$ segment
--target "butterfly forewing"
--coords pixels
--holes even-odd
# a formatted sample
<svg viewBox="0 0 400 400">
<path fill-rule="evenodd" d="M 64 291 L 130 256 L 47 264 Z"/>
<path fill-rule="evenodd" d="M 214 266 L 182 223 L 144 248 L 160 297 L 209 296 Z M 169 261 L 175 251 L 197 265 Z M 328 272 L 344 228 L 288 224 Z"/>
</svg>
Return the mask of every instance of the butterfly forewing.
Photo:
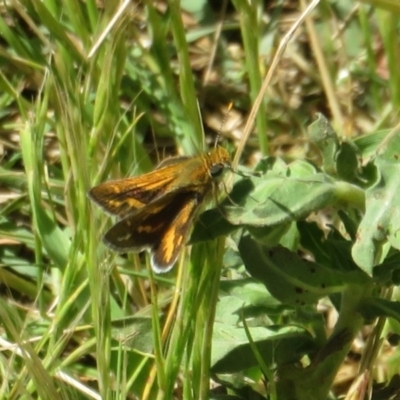
<svg viewBox="0 0 400 400">
<path fill-rule="evenodd" d="M 89 197 L 107 212 L 110 214 L 123 217 L 135 210 L 141 208 L 146 205 L 165 194 L 172 192 L 180 188 L 178 179 L 183 171 L 195 170 L 197 165 L 192 158 L 181 162 L 179 166 L 177 163 L 171 163 L 142 176 L 112 181 L 103 183 L 93 188 L 89 192 Z"/>
</svg>

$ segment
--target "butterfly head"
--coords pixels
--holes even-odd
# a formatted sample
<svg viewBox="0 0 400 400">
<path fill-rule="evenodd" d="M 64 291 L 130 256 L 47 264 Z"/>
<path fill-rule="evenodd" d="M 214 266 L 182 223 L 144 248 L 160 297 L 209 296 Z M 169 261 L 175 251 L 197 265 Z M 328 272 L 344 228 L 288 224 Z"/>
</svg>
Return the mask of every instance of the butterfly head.
<svg viewBox="0 0 400 400">
<path fill-rule="evenodd" d="M 216 179 L 220 177 L 226 169 L 231 169 L 231 158 L 227 150 L 221 147 L 217 146 L 208 154 L 209 158 L 209 172 L 212 178 Z"/>
</svg>

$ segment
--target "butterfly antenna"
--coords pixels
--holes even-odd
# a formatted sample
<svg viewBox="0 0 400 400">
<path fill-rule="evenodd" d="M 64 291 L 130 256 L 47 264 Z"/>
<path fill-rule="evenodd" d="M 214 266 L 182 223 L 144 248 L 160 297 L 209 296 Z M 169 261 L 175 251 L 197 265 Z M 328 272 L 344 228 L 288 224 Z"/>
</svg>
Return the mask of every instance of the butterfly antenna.
<svg viewBox="0 0 400 400">
<path fill-rule="evenodd" d="M 219 130 L 218 130 L 215 142 L 215 146 L 213 147 L 217 147 L 221 136 L 222 129 L 233 106 L 233 102 L 230 102 L 228 105 L 227 110 L 223 117 Z"/>
</svg>

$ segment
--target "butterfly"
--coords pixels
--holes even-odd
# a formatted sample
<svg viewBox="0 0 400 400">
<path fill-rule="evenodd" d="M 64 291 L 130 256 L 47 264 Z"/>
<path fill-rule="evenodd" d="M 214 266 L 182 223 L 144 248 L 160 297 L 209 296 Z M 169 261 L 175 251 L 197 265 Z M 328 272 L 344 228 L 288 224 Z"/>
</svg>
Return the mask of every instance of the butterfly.
<svg viewBox="0 0 400 400">
<path fill-rule="evenodd" d="M 122 252 L 148 250 L 151 256 L 151 266 L 155 272 L 167 272 L 173 267 L 186 242 L 195 217 L 204 203 L 217 188 L 226 170 L 232 170 L 230 156 L 226 149 L 217 146 L 210 151 L 193 157 L 175 157 L 169 158 L 160 163 L 155 170 L 144 175 L 102 183 L 92 188 L 88 194 L 90 199 L 100 206 L 104 211 L 121 219 L 105 233 L 103 240 L 106 245 L 115 251 Z"/>
</svg>

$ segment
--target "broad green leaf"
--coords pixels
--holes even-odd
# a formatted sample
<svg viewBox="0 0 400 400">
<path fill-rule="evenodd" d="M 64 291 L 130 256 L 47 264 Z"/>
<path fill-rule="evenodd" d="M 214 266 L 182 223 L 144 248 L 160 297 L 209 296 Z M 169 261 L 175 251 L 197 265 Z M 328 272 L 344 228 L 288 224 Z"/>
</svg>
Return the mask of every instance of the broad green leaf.
<svg viewBox="0 0 400 400">
<path fill-rule="evenodd" d="M 345 181 L 352 182 L 357 182 L 359 173 L 359 161 L 358 163 L 359 152 L 357 146 L 353 142 L 349 141 L 343 141 L 340 146 L 340 148 L 336 156 L 336 167 L 338 176 Z"/>
<path fill-rule="evenodd" d="M 298 224 L 300 234 L 302 247 L 310 251 L 316 262 L 334 271 L 340 272 L 343 283 L 358 283 L 370 281 L 370 278 L 356 265 L 351 256 L 351 247 L 353 242 L 345 239 L 333 226 L 327 237 L 318 227 L 316 223 L 302 222 L 301 220 Z"/>
<path fill-rule="evenodd" d="M 150 318 L 142 317 L 129 317 L 113 322 L 112 337 L 116 340 L 133 349 L 144 353 L 151 354 L 153 350 L 153 345 L 152 322 Z"/>
<path fill-rule="evenodd" d="M 304 329 L 297 326 L 272 326 L 268 327 L 249 327 L 251 336 L 264 360 L 267 364 L 293 362 L 299 360 L 304 354 L 312 349 L 312 336 Z M 243 327 L 229 325 L 219 322 L 215 322 L 213 335 L 212 360 L 212 368 L 215 373 L 242 371 L 258 364 L 251 349 L 247 336 Z"/>
<path fill-rule="evenodd" d="M 257 227 L 284 223 L 305 217 L 313 211 L 335 204 L 338 200 L 335 185 L 327 179 L 325 175 L 320 173 L 316 173 L 297 179 L 297 178 L 277 176 L 266 176 L 262 178 L 252 178 L 255 188 L 240 207 L 226 207 L 225 212 L 227 220 L 234 225 L 248 225 Z"/>
<path fill-rule="evenodd" d="M 300 258 L 297 254 L 282 247 L 270 248 L 263 246 L 256 242 L 250 236 L 244 236 L 239 244 L 239 249 L 246 267 L 252 276 L 264 283 L 271 294 L 283 303 L 298 306 L 315 303 L 322 297 L 342 290 L 344 286 L 341 275 L 319 264 Z"/>
<path fill-rule="evenodd" d="M 281 304 L 273 297 L 271 295 L 263 284 L 251 278 L 246 279 L 228 280 L 224 280 L 220 282 L 220 289 L 225 293 L 227 293 L 231 296 L 226 296 L 220 299 L 222 300 L 226 297 L 239 299 L 241 307 L 251 305 L 256 306 L 277 307 L 277 306 L 281 308 Z M 222 311 L 226 316 L 226 308 Z M 218 305 L 217 312 L 221 309 Z"/>
<path fill-rule="evenodd" d="M 332 175 L 336 175 L 336 157 L 339 150 L 339 141 L 336 133 L 331 126 L 325 116 L 318 114 L 317 116 L 317 120 L 311 124 L 308 128 L 307 133 L 311 141 L 312 141 L 318 146 L 322 153 L 324 170 L 328 173 Z"/>
<path fill-rule="evenodd" d="M 214 239 L 222 235 L 226 235 L 237 229 L 237 225 L 227 221 L 225 217 L 225 209 L 224 205 L 239 204 L 246 199 L 254 188 L 253 182 L 249 179 L 243 179 L 236 183 L 233 189 L 229 194 L 229 197 L 224 200 L 221 205 L 214 209 L 208 210 L 201 214 L 195 226 L 190 239 L 190 244 Z"/>
<path fill-rule="evenodd" d="M 357 240 L 352 250 L 352 255 L 357 265 L 371 276 L 374 267 L 382 262 L 386 256 L 390 248 L 389 244 L 400 250 L 400 182 L 399 178 L 400 174 L 400 164 L 397 157 L 400 153 L 400 143 L 399 136 L 395 135 L 386 145 L 386 147 L 377 158 L 375 163 L 379 170 L 380 178 L 378 182 L 370 188 L 366 190 L 366 211 L 364 217 L 359 226 L 357 234 Z"/>
<path fill-rule="evenodd" d="M 229 234 L 238 227 L 230 223 L 224 218 L 220 209 L 211 209 L 213 210 L 208 210 L 201 215 L 198 222 L 196 224 L 191 236 L 189 244 L 192 244 L 209 240 L 213 240 L 220 236 Z"/>
<path fill-rule="evenodd" d="M 280 224 L 272 226 L 255 227 L 251 226 L 247 226 L 248 231 L 250 232 L 252 236 L 256 238 L 258 242 L 268 246 L 275 246 L 279 244 L 283 236 L 288 232 L 291 227 L 291 223 L 287 222 L 287 223 Z"/>
<path fill-rule="evenodd" d="M 262 177 L 253 177 L 247 180 L 247 190 L 254 189 L 239 201 L 234 202 L 239 206 L 226 205 L 223 210 L 226 218 L 232 225 L 245 225 L 253 227 L 263 227 L 286 223 L 307 217 L 312 212 L 330 206 L 336 206 L 342 203 L 347 205 L 349 203 L 359 208 L 364 206 L 364 191 L 357 186 L 343 181 L 336 182 L 325 174 L 320 172 L 310 164 L 303 161 L 296 161 L 288 165 L 277 159 L 263 159 L 257 169 L 266 172 Z"/>
<path fill-rule="evenodd" d="M 400 285 L 400 253 L 396 250 L 392 249 L 389 254 L 386 258 L 383 263 L 376 266 L 373 271 L 373 276 L 374 280 L 378 282 L 382 285 Z"/>
<path fill-rule="evenodd" d="M 323 170 L 328 174 L 332 176 L 337 176 L 341 179 L 348 182 L 358 182 L 359 180 L 360 171 L 359 164 L 360 152 L 357 146 L 354 142 L 349 140 L 340 142 L 336 133 L 331 126 L 329 122 L 322 114 L 318 114 L 316 121 L 309 126 L 307 133 L 310 138 L 319 148 L 322 154 L 323 160 Z"/>
</svg>

